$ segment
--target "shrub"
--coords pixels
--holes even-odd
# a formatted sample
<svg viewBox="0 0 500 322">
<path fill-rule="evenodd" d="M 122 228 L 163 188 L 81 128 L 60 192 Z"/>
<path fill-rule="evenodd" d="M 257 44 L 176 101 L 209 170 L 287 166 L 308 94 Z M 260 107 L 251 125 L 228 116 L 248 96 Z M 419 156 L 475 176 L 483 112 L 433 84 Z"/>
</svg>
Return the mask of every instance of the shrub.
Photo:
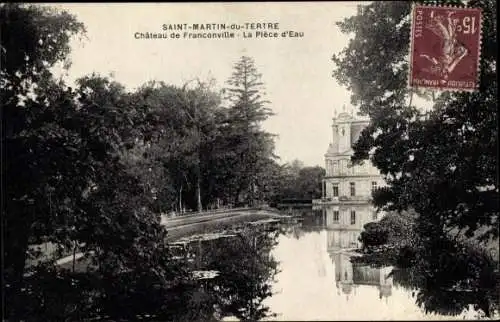
<svg viewBox="0 0 500 322">
<path fill-rule="evenodd" d="M 363 248 L 370 248 L 380 246 L 386 244 L 388 240 L 389 234 L 388 230 L 378 222 L 371 222 L 364 225 L 364 230 L 361 232 L 359 240 L 363 244 Z"/>
</svg>

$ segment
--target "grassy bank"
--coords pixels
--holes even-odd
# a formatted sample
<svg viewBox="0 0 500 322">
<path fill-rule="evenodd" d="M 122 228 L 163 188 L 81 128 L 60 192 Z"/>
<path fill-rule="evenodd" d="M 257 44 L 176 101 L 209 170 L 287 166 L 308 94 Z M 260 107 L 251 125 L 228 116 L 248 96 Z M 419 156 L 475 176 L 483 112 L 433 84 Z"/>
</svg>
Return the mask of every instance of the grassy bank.
<svg viewBox="0 0 500 322">
<path fill-rule="evenodd" d="M 240 215 L 209 221 L 204 221 L 168 229 L 167 241 L 173 241 L 180 238 L 196 234 L 209 233 L 222 230 L 230 229 L 232 226 L 247 223 L 253 222 L 264 219 L 275 218 L 281 216 L 276 212 L 254 212 L 250 213 L 243 213 Z"/>
<path fill-rule="evenodd" d="M 171 242 L 184 237 L 197 234 L 210 233 L 218 231 L 230 230 L 234 226 L 255 222 L 260 220 L 284 217 L 277 212 L 272 210 L 268 211 L 263 211 L 241 212 L 236 215 L 212 220 L 208 220 L 205 218 L 198 222 L 194 222 L 169 228 L 166 228 L 168 233 L 166 241 Z M 88 259 L 84 258 L 80 258 L 75 261 L 75 271 L 85 271 L 88 264 Z M 71 260 L 59 266 L 62 268 L 69 269 L 73 269 L 73 261 Z"/>
</svg>

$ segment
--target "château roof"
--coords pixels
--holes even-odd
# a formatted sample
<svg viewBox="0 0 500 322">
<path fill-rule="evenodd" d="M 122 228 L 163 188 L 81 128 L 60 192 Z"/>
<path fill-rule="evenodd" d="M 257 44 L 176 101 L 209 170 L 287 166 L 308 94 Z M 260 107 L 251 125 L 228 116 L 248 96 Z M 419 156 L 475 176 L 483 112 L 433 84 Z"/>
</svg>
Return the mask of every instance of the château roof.
<svg viewBox="0 0 500 322">
<path fill-rule="evenodd" d="M 339 114 L 337 118 L 340 119 L 347 119 L 351 118 L 351 115 L 345 112 L 343 112 Z"/>
<path fill-rule="evenodd" d="M 330 143 L 328 147 L 328 149 L 326 154 L 331 155 L 336 154 L 336 152 L 332 143 Z"/>
<path fill-rule="evenodd" d="M 354 151 L 351 146 L 348 150 L 338 152 L 338 151 L 335 150 L 333 144 L 329 144 L 328 150 L 327 151 L 326 156 L 349 156 L 353 154 L 354 152 Z"/>
</svg>

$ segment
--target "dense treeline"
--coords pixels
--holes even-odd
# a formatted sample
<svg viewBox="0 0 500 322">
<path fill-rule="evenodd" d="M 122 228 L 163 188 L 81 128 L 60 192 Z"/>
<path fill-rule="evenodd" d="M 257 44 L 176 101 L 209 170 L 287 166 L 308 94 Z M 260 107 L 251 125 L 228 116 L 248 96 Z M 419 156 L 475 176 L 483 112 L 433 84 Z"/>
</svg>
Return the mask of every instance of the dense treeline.
<svg viewBox="0 0 500 322">
<path fill-rule="evenodd" d="M 185 267 L 173 263 L 164 242 L 166 231 L 160 224 L 160 214 L 172 211 L 199 210 L 238 205 L 254 205 L 274 199 L 282 172 L 274 152 L 274 136 L 261 128 L 262 122 L 272 115 L 267 102 L 261 97 L 263 84 L 252 59 L 245 56 L 238 60 L 224 90 L 217 90 L 212 82 L 192 81 L 181 87 L 152 81 L 131 92 L 109 77 L 93 74 L 79 79 L 73 89 L 52 74 L 52 68 L 59 64 L 69 66 L 70 38 L 85 34 L 85 27 L 72 16 L 45 6 L 2 4 L 0 8 L 1 26 L 1 65 L 0 86 L 2 105 L 2 219 L 4 259 L 5 313 L 10 319 L 73 320 L 107 316 L 113 319 L 132 318 L 148 313 L 162 319 L 183 319 L 179 303 L 187 303 L 193 286 Z M 26 261 L 40 255 L 31 245 L 51 242 L 62 253 L 81 251 L 92 263 L 84 274 L 56 269 L 53 260 L 28 267 Z"/>
<path fill-rule="evenodd" d="M 444 290 L 469 292 L 487 316 L 498 308 L 498 217 L 499 213 L 498 162 L 498 106 L 496 60 L 497 51 L 496 6 L 493 0 L 416 2 L 482 8 L 482 34 L 479 90 L 475 92 L 444 92 L 440 93 L 407 87 L 411 2 L 376 2 L 360 7 L 357 14 L 338 23 L 342 32 L 355 35 L 348 46 L 333 59 L 337 66 L 333 75 L 353 92 L 351 99 L 371 121 L 355 145 L 354 163 L 369 158 L 384 176 L 388 185 L 374 193 L 374 204 L 383 210 L 401 212 L 406 210 L 417 214 L 404 226 L 393 215 L 387 220 L 400 230 L 411 228 L 411 250 L 405 247 L 401 248 L 402 256 L 411 261 L 414 272 L 420 273 L 414 284 L 419 289 L 418 302 L 431 311 L 439 311 L 437 303 L 453 297 L 435 295 Z M 389 242 L 394 232 L 384 223 L 368 226 L 363 240 L 373 245 Z M 424 114 L 411 102 L 414 95 L 432 100 L 433 109 Z M 446 303 L 450 313 L 455 313 L 468 304 L 461 300 L 454 303 Z M 490 244 L 496 245 L 497 253 L 487 251 Z"/>
<path fill-rule="evenodd" d="M 319 166 L 305 166 L 300 160 L 295 160 L 290 163 L 286 163 L 276 167 L 276 173 L 274 176 L 275 185 L 272 191 L 268 195 L 272 202 L 279 202 L 284 199 L 317 199 L 321 198 L 322 188 L 322 181 L 325 175 L 325 169 Z"/>
</svg>

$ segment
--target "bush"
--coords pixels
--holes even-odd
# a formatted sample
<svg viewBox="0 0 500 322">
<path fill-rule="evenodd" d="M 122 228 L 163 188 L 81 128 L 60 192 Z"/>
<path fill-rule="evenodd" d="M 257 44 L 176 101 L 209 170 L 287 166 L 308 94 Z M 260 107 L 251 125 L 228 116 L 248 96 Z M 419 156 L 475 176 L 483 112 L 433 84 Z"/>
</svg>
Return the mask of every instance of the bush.
<svg viewBox="0 0 500 322">
<path fill-rule="evenodd" d="M 380 246 L 386 244 L 388 240 L 389 234 L 388 230 L 378 222 L 371 222 L 364 225 L 364 229 L 361 233 L 359 239 L 362 244 L 363 244 L 363 248 L 370 248 Z"/>
<path fill-rule="evenodd" d="M 380 246 L 386 244 L 397 249 L 399 249 L 416 244 L 415 225 L 416 213 L 408 211 L 404 211 L 402 212 L 389 212 L 378 222 L 371 222 L 364 225 L 364 229 L 359 239 L 365 249 Z"/>
</svg>

